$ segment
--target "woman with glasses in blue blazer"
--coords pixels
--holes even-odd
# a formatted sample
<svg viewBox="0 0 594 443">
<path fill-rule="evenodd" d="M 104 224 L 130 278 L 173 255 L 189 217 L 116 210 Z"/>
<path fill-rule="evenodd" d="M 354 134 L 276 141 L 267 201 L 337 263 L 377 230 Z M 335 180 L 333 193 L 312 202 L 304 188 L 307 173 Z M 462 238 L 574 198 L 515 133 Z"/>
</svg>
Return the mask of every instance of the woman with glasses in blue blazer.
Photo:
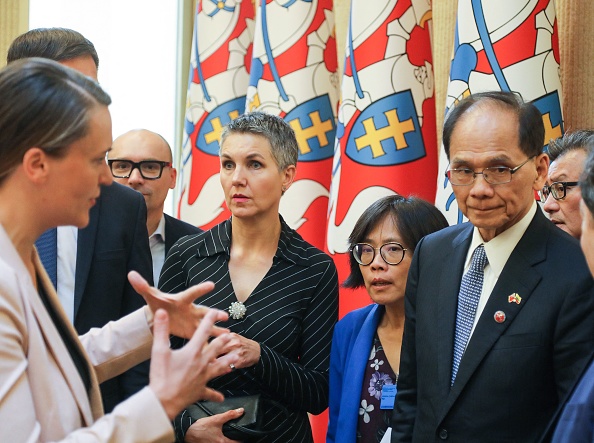
<svg viewBox="0 0 594 443">
<path fill-rule="evenodd" d="M 336 324 L 333 337 L 330 364 L 330 377 L 329 424 L 326 443 L 380 442 L 389 427 L 396 393 L 404 320 L 404 295 L 408 272 L 415 247 L 422 237 L 448 226 L 446 219 L 432 204 L 418 198 L 393 195 L 375 201 L 359 218 L 349 238 L 350 246 L 350 274 L 343 286 L 349 288 L 365 287 L 374 304 L 351 312 Z"/>
</svg>

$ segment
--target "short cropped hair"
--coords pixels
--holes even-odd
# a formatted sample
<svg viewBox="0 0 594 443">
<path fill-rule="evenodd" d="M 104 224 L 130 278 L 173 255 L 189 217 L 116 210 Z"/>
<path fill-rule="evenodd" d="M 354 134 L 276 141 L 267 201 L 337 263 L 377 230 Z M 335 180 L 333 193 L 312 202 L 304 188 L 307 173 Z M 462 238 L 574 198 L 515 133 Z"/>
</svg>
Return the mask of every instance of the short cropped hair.
<svg viewBox="0 0 594 443">
<path fill-rule="evenodd" d="M 67 68 L 52 60 L 39 58 L 28 58 L 11 63 L 0 71 L 0 149 L 0 185 L 18 166 L 27 150 L 33 147 L 39 147 L 49 155 L 59 157 L 66 155 L 68 148 L 72 143 L 88 134 L 89 128 L 89 112 L 99 105 L 110 105 L 111 99 L 96 82 L 72 69 Z"/>
<path fill-rule="evenodd" d="M 586 206 L 594 218 L 594 139 L 590 137 L 586 144 L 588 155 L 580 181 L 581 196 Z"/>
<path fill-rule="evenodd" d="M 233 134 L 251 134 L 261 136 L 267 139 L 270 144 L 272 155 L 281 171 L 291 165 L 297 165 L 299 151 L 295 133 L 288 123 L 281 118 L 277 116 L 261 112 L 250 112 L 240 116 L 225 126 L 221 135 L 221 141 L 220 146 L 222 147 L 227 137 Z"/>
<path fill-rule="evenodd" d="M 45 58 L 59 62 L 85 56 L 91 56 L 97 68 L 99 67 L 99 60 L 97 52 L 92 42 L 91 42 L 78 32 L 67 28 L 37 28 L 24 33 L 17 37 L 12 43 L 9 48 L 7 56 L 7 64 L 23 58 L 36 57 Z"/>
<path fill-rule="evenodd" d="M 557 159 L 574 150 L 582 150 L 589 152 L 591 148 L 594 144 L 592 142 L 594 139 L 594 130 L 576 130 L 566 132 L 563 136 L 553 140 L 551 140 L 546 151 L 550 159 L 551 163 Z"/>
<path fill-rule="evenodd" d="M 358 219 L 349 238 L 349 250 L 357 243 L 363 242 L 368 236 L 370 232 L 383 222 L 386 217 L 392 217 L 404 244 L 403 245 L 412 254 L 418 243 L 424 236 L 437 231 L 448 226 L 448 222 L 442 213 L 433 205 L 417 197 L 405 197 L 396 194 L 379 199 L 368 207 Z M 350 274 L 343 284 L 344 288 L 356 288 L 364 286 L 364 280 L 358 263 L 350 252 L 349 256 Z"/>
<path fill-rule="evenodd" d="M 462 100 L 450 110 L 446 116 L 443 129 L 443 144 L 448 160 L 450 157 L 450 146 L 452 134 L 459 121 L 465 114 L 473 109 L 478 105 L 491 104 L 506 110 L 514 112 L 518 118 L 519 128 L 519 132 L 518 137 L 521 150 L 529 157 L 537 156 L 543 152 L 543 148 L 545 132 L 544 126 L 540 112 L 532 103 L 524 102 L 520 95 L 511 92 L 497 91 L 489 91 L 470 95 Z"/>
</svg>

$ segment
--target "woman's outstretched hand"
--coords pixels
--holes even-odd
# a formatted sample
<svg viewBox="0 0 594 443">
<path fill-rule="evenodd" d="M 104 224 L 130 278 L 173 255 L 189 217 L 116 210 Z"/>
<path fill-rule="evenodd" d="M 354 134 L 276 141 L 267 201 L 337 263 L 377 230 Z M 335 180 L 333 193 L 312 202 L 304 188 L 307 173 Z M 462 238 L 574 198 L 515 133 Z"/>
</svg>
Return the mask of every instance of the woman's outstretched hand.
<svg viewBox="0 0 594 443">
<path fill-rule="evenodd" d="M 151 311 L 154 316 L 158 309 L 164 309 L 168 314 L 171 334 L 188 339 L 193 335 L 201 321 L 210 309 L 203 306 L 194 304 L 195 300 L 214 289 L 214 283 L 210 282 L 206 282 L 196 285 L 176 294 L 164 293 L 149 285 L 147 281 L 136 271 L 131 271 L 128 275 L 128 279 L 134 290 L 144 298 Z M 210 333 L 213 337 L 229 331 L 226 329 L 215 326 Z M 224 321 L 228 319 L 228 315 L 225 312 L 216 310 L 217 316 L 215 321 Z"/>
<path fill-rule="evenodd" d="M 153 390 L 160 401 L 170 421 L 187 405 L 199 400 L 223 401 L 222 394 L 206 386 L 207 382 L 213 378 L 230 372 L 232 364 L 237 363 L 238 356 L 234 351 L 223 355 L 224 346 L 231 340 L 231 335 L 227 333 L 220 334 L 209 342 L 213 329 L 215 321 L 220 320 L 225 313 L 214 309 L 204 308 L 207 312 L 203 316 L 197 329 L 183 348 L 176 350 L 171 350 L 169 345 L 170 329 L 170 320 L 166 311 L 160 309 L 155 312 L 154 317 L 153 331 L 154 339 L 151 356 L 150 377 L 149 387 Z"/>
</svg>

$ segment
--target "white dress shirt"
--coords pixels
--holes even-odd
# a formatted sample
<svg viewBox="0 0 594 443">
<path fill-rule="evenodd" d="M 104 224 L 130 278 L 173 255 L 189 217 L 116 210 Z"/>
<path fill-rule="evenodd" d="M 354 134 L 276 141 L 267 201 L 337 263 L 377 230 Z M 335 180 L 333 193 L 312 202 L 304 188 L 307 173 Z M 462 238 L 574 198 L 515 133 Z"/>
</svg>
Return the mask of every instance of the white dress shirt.
<svg viewBox="0 0 594 443">
<path fill-rule="evenodd" d="M 527 229 L 535 214 L 537 209 L 537 205 L 535 201 L 526 215 L 518 222 L 488 242 L 484 241 L 478 229 L 474 228 L 471 244 L 465 261 L 464 274 L 469 270 L 472 254 L 479 245 L 483 244 L 487 256 L 488 262 L 484 270 L 484 277 L 482 290 L 476 312 L 472 330 L 469 338 L 469 342 L 479 319 L 497 282 L 499 277 L 511 254 L 517 245 Z"/>
<path fill-rule="evenodd" d="M 75 286 L 76 266 L 77 248 L 78 228 L 74 226 L 61 226 L 57 228 L 57 291 L 59 299 L 70 321 L 74 324 L 74 302 Z"/>
<path fill-rule="evenodd" d="M 165 259 L 165 219 L 163 214 L 157 228 L 154 233 L 150 235 L 149 240 L 150 248 L 152 257 L 153 269 L 154 286 L 158 287 L 159 278 Z"/>
</svg>

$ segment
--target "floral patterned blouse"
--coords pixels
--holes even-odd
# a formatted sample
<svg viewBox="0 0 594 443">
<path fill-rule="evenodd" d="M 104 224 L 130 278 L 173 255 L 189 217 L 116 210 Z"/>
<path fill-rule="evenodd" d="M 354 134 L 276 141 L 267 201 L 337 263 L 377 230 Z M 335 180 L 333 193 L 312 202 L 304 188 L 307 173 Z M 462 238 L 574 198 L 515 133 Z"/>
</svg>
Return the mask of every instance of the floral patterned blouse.
<svg viewBox="0 0 594 443">
<path fill-rule="evenodd" d="M 366 368 L 360 402 L 357 432 L 357 441 L 367 443 L 376 442 L 380 442 L 388 427 L 392 416 L 393 404 L 387 409 L 381 409 L 381 405 L 382 391 L 385 385 L 396 385 L 398 377 L 392 369 L 385 355 L 385 351 L 376 332 L 374 339 L 367 367 Z"/>
</svg>

